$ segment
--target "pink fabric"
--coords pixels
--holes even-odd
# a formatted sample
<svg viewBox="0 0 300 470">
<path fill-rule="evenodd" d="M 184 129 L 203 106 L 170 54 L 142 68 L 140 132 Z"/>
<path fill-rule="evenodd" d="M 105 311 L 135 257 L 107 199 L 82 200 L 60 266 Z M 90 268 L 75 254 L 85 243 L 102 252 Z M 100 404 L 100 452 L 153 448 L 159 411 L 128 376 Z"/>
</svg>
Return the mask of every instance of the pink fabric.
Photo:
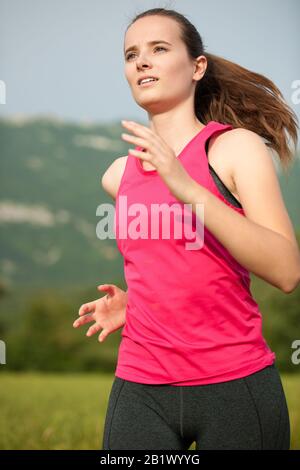
<svg viewBox="0 0 300 470">
<path fill-rule="evenodd" d="M 193 250 L 186 248 L 186 243 L 192 241 L 184 235 L 177 239 L 171 229 L 171 237 L 163 239 L 160 222 L 158 239 L 151 238 L 151 233 L 145 238 L 121 237 L 121 228 L 126 235 L 126 226 L 138 216 L 140 212 L 126 212 L 134 203 L 141 203 L 147 210 L 145 217 L 151 227 L 150 206 L 155 203 L 159 204 L 166 203 L 169 208 L 175 203 L 183 209 L 183 203 L 174 197 L 156 170 L 144 170 L 140 159 L 129 154 L 117 196 L 114 225 L 117 245 L 124 259 L 124 272 L 128 290 L 128 302 L 126 312 L 126 323 L 123 328 L 115 375 L 126 380 L 150 384 L 197 385 L 227 381 L 246 376 L 274 363 L 276 356 L 269 348 L 262 334 L 262 317 L 258 306 L 251 294 L 249 273 L 205 227 L 205 207 L 204 212 L 204 246 Z M 178 156 L 182 164 L 193 179 L 206 188 L 239 214 L 245 216 L 243 209 L 231 205 L 219 191 L 209 171 L 205 145 L 206 140 L 216 132 L 229 131 L 233 126 L 211 121 L 191 139 Z M 171 227 L 182 225 L 181 219 L 177 216 Z M 190 212 L 192 219 L 194 231 L 196 214 Z"/>
</svg>

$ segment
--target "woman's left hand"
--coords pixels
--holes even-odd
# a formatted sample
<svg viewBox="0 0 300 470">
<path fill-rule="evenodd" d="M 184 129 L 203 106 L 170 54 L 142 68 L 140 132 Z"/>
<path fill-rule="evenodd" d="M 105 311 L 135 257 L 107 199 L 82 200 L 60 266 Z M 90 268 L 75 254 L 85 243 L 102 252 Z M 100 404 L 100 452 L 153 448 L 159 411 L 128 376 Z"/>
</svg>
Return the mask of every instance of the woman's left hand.
<svg viewBox="0 0 300 470">
<path fill-rule="evenodd" d="M 154 167 L 170 190 L 170 191 L 176 198 L 185 202 L 191 188 L 191 184 L 195 182 L 186 171 L 176 156 L 174 152 L 159 135 L 147 127 L 132 121 L 122 121 L 122 125 L 129 131 L 136 135 L 122 133 L 122 138 L 127 141 L 145 149 L 145 151 L 138 150 L 130 148 L 129 153 L 136 157 L 148 162 Z"/>
</svg>

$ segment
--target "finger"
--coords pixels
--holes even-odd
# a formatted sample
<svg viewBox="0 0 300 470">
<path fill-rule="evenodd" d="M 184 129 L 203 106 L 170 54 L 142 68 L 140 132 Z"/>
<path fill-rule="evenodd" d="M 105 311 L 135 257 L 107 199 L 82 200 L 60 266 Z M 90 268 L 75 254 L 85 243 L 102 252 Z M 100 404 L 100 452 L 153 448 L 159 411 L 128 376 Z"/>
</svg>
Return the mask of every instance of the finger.
<svg viewBox="0 0 300 470">
<path fill-rule="evenodd" d="M 113 295 L 115 291 L 115 286 L 113 285 L 108 284 L 105 284 L 97 286 L 97 289 L 101 291 L 101 292 L 104 291 L 108 292 L 108 295 Z"/>
<path fill-rule="evenodd" d="M 86 336 L 90 336 L 96 333 L 102 328 L 100 324 L 99 323 L 95 323 L 94 325 L 89 328 L 86 334 Z"/>
<path fill-rule="evenodd" d="M 76 328 L 94 320 L 93 315 L 94 314 L 88 314 L 86 315 L 81 317 L 75 320 L 73 324 L 73 327 Z"/>
<path fill-rule="evenodd" d="M 93 302 L 89 302 L 82 305 L 81 306 L 78 313 L 79 313 L 80 316 L 90 312 L 93 312 L 95 309 L 96 305 L 96 301 L 91 301 Z"/>
<path fill-rule="evenodd" d="M 109 288 L 115 287 L 114 285 L 110 284 L 100 284 L 102 285 L 98 285 L 97 288 L 97 289 L 101 290 L 99 289 L 103 289 L 105 290 Z"/>
<path fill-rule="evenodd" d="M 144 130 L 151 131 L 151 129 L 150 128 L 139 123 L 135 121 L 129 120 L 122 120 L 121 123 L 123 126 L 129 129 L 133 128 L 137 128 L 144 129 Z"/>
<path fill-rule="evenodd" d="M 122 124 L 127 130 L 132 132 L 148 141 L 149 145 L 154 146 L 155 146 L 155 144 L 159 143 L 159 145 L 165 145 L 166 143 L 156 132 L 147 127 L 133 121 L 124 121 L 123 119 Z M 124 135 L 128 135 L 130 134 L 126 134 Z M 143 146 L 145 146 L 144 143 Z"/>
<path fill-rule="evenodd" d="M 122 125 L 127 129 L 132 132 L 137 134 L 143 137 L 148 138 L 152 137 L 155 135 L 153 131 L 149 128 L 133 121 L 122 121 Z"/>
<path fill-rule="evenodd" d="M 145 138 L 142 138 L 130 135 L 131 134 L 122 133 L 121 135 L 123 139 L 138 146 L 140 146 L 144 148 L 147 148 L 148 142 Z"/>
<path fill-rule="evenodd" d="M 103 342 L 109 334 L 109 331 L 107 329 L 103 329 L 98 338 L 99 343 L 100 342 Z"/>
<path fill-rule="evenodd" d="M 141 159 L 146 161 L 150 160 L 150 156 L 147 152 L 134 149 L 130 148 L 129 147 L 128 153 L 132 154 L 132 155 L 137 157 Z"/>
</svg>

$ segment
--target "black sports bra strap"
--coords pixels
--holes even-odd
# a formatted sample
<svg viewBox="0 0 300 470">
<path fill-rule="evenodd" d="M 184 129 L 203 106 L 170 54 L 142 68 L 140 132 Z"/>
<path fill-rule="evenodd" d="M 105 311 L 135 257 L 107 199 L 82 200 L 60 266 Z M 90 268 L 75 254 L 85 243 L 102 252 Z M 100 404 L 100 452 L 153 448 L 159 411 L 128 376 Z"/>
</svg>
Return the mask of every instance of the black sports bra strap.
<svg viewBox="0 0 300 470">
<path fill-rule="evenodd" d="M 242 206 L 238 200 L 235 197 L 229 190 L 222 181 L 211 165 L 208 163 L 209 169 L 211 174 L 214 179 L 216 185 L 223 196 L 234 206 L 242 208 Z M 205 144 L 206 153 L 206 157 L 208 154 L 208 150 L 209 138 L 208 138 Z"/>
</svg>

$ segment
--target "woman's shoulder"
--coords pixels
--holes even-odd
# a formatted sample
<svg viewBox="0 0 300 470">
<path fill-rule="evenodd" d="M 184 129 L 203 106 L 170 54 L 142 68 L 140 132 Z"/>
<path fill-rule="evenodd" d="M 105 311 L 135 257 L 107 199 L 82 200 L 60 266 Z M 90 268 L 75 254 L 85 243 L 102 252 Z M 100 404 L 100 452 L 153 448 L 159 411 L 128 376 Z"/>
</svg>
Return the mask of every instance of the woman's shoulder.
<svg viewBox="0 0 300 470">
<path fill-rule="evenodd" d="M 208 151 L 208 160 L 210 164 L 221 178 L 224 183 L 240 202 L 240 198 L 238 193 L 234 176 L 236 167 L 246 163 L 247 158 L 254 153 L 257 154 L 262 152 L 267 153 L 267 148 L 259 134 L 245 128 L 240 127 L 238 128 L 233 128 L 220 133 L 213 134 L 209 140 Z"/>
<path fill-rule="evenodd" d="M 262 137 L 257 133 L 249 129 L 241 127 L 231 128 L 232 129 L 227 129 L 219 134 L 218 132 L 212 136 L 212 141 L 216 141 L 218 143 L 214 146 L 216 152 L 219 147 L 222 151 L 230 149 L 230 151 L 235 150 L 239 150 L 246 145 L 251 144 L 256 144 L 260 145 L 264 143 Z"/>
<path fill-rule="evenodd" d="M 104 190 L 115 200 L 119 187 L 125 168 L 128 156 L 128 155 L 124 156 L 121 156 L 115 159 L 109 166 L 104 173 L 101 178 L 101 183 Z"/>
</svg>

